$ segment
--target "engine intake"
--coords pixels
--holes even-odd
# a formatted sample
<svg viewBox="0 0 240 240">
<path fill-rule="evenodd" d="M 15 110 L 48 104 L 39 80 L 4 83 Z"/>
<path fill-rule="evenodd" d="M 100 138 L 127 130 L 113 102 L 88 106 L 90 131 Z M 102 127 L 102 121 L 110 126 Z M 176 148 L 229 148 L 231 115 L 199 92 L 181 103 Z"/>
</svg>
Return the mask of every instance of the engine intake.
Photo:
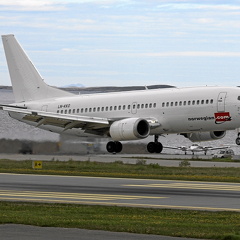
<svg viewBox="0 0 240 240">
<path fill-rule="evenodd" d="M 150 132 L 150 128 L 149 124 L 146 119 L 138 118 L 127 118 L 129 119 L 118 120 L 120 121 L 115 121 L 110 127 L 110 134 L 111 138 L 115 141 L 133 140 L 142 139 L 148 137 Z"/>
<path fill-rule="evenodd" d="M 208 141 L 213 140 L 217 140 L 223 138 L 226 134 L 226 132 L 224 131 L 212 131 L 208 132 L 204 132 L 190 133 L 186 133 L 180 134 L 184 136 L 193 142 Z"/>
</svg>

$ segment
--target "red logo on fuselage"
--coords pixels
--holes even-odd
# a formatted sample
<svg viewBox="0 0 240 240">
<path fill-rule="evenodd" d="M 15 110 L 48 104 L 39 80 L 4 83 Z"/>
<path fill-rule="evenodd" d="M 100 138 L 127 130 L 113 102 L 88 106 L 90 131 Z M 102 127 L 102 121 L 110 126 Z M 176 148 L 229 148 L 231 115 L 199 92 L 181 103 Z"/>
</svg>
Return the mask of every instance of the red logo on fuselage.
<svg viewBox="0 0 240 240">
<path fill-rule="evenodd" d="M 229 112 L 220 112 L 218 113 L 214 113 L 215 118 L 215 122 L 216 124 L 218 123 L 222 123 L 227 121 L 231 121 L 232 120 Z"/>
</svg>

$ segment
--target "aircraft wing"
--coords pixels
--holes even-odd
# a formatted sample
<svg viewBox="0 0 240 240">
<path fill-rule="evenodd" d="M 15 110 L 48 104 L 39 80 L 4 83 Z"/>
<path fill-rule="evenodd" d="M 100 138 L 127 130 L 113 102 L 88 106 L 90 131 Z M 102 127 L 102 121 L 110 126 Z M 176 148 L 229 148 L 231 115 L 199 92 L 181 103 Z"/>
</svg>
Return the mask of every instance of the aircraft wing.
<svg viewBox="0 0 240 240">
<path fill-rule="evenodd" d="M 163 147 L 165 148 L 179 150 L 186 151 L 189 150 L 185 147 L 184 146 L 180 147 L 164 146 Z"/>
<path fill-rule="evenodd" d="M 108 133 L 111 124 L 116 121 L 120 120 L 122 119 L 112 119 L 95 117 L 64 114 L 59 114 L 55 113 L 36 110 L 28 109 L 24 107 L 20 107 L 11 105 L 0 105 L 0 110 L 4 110 L 10 112 L 18 113 L 23 114 L 21 119 L 28 121 L 37 123 L 36 127 L 40 127 L 42 125 L 49 125 L 63 128 L 63 132 L 70 129 L 75 128 L 79 128 L 85 131 L 83 132 L 99 135 L 104 135 Z M 155 128 L 157 120 L 153 118 L 146 118 L 151 128 Z"/>
<path fill-rule="evenodd" d="M 226 149 L 231 147 L 227 146 L 223 146 L 221 147 L 203 147 L 204 152 L 206 150 L 213 150 Z"/>
<path fill-rule="evenodd" d="M 28 109 L 25 108 L 6 105 L 1 105 L 2 110 L 4 110 L 9 112 L 22 113 L 23 115 L 22 119 L 28 121 L 37 123 L 36 127 L 40 127 L 42 125 L 49 125 L 63 128 L 63 132 L 69 129 L 76 128 L 80 128 L 84 130 L 89 133 L 93 133 L 99 135 L 104 135 L 104 134 L 108 129 L 110 125 L 110 123 L 107 118 L 102 118 L 85 116 L 67 115 L 48 112 Z"/>
</svg>

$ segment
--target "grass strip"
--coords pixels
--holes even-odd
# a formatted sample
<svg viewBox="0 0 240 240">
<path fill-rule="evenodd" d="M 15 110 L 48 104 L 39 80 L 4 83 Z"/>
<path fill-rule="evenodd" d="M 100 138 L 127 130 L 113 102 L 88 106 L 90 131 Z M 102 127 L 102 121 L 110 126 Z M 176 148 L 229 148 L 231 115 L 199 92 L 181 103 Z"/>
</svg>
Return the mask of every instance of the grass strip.
<svg viewBox="0 0 240 240">
<path fill-rule="evenodd" d="M 149 179 L 159 179 L 178 180 L 199 181 L 222 182 L 240 182 L 240 168 L 218 168 L 214 167 L 208 168 L 202 168 L 190 167 L 186 165 L 188 167 L 168 167 L 160 166 L 157 164 L 152 164 L 146 165 L 144 161 L 140 160 L 135 164 L 124 164 L 119 161 L 111 163 L 103 163 L 87 161 L 75 161 L 71 160 L 62 162 L 63 161 L 43 161 L 43 169 L 37 170 L 32 169 L 32 161 L 28 160 L 24 161 L 18 161 L 2 159 L 0 162 L 0 172 L 3 173 L 37 174 L 60 175 L 90 176 L 103 177 L 117 177 Z"/>
<path fill-rule="evenodd" d="M 31 203 L 9 202 L 0 202 L 0 224 L 10 224 L 8 223 L 31 225 L 46 227 L 55 227 L 76 228 L 122 232 L 145 234 L 153 234 L 169 236 L 182 237 L 210 239 L 240 239 L 240 213 L 232 212 L 209 212 L 201 211 L 179 210 L 155 209 L 107 206 L 94 206 L 67 204 L 49 204 Z"/>
</svg>

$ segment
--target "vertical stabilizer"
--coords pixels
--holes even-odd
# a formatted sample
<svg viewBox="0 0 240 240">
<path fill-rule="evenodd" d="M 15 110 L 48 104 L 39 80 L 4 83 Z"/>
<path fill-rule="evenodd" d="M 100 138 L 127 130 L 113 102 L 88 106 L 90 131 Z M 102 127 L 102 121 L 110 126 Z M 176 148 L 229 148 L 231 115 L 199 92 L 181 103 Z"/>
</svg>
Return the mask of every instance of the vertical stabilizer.
<svg viewBox="0 0 240 240">
<path fill-rule="evenodd" d="M 47 98 L 51 98 L 68 96 L 72 96 L 72 94 L 49 86 L 45 83 L 40 75 L 22 48 L 13 35 L 3 35 L 2 38 L 4 48 L 7 61 L 8 67 L 13 89 L 13 91 L 15 98 L 15 102 L 21 102 L 38 100 Z"/>
</svg>

